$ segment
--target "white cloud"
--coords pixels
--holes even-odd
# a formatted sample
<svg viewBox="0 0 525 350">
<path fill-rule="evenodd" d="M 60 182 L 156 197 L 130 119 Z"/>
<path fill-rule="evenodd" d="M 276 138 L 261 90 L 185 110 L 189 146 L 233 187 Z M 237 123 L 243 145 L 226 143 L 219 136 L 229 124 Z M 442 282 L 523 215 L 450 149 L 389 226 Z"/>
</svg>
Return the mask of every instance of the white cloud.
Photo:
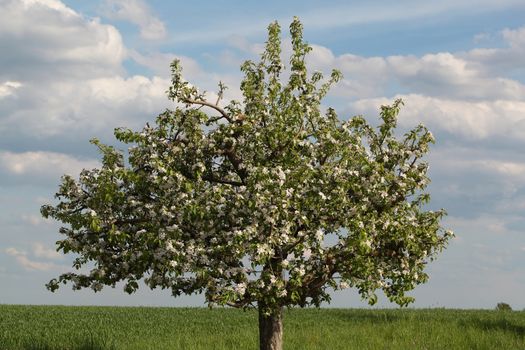
<svg viewBox="0 0 525 350">
<path fill-rule="evenodd" d="M 525 194 L 516 194 L 512 198 L 508 198 L 496 204 L 495 208 L 498 213 L 512 213 L 516 215 L 523 215 L 525 212 Z M 523 220 L 525 223 L 525 218 Z"/>
<path fill-rule="evenodd" d="M 26 214 L 22 214 L 21 219 L 25 222 L 30 224 L 30 225 L 38 227 L 44 224 L 51 224 L 51 222 L 49 219 L 45 219 L 41 216 L 40 215 Z M 46 203 L 50 201 L 45 202 Z"/>
<path fill-rule="evenodd" d="M 448 228 L 453 230 L 456 236 L 453 240 L 453 244 L 458 244 L 464 246 L 466 245 L 472 248 L 481 249 L 491 245 L 486 244 L 487 238 L 506 233 L 504 220 L 495 216 L 480 215 L 474 219 L 470 218 L 454 217 L 455 216 L 445 218 L 445 224 Z M 478 239 L 476 240 L 473 234 L 474 232 L 478 232 L 480 236 L 478 236 L 484 240 Z"/>
<path fill-rule="evenodd" d="M 525 48 L 525 27 L 520 27 L 522 28 L 514 29 L 508 29 L 508 28 L 502 31 L 503 38 L 509 43 L 512 48 L 518 47 L 522 49 Z"/>
<path fill-rule="evenodd" d="M 262 43 L 253 43 L 247 40 L 245 37 L 238 34 L 233 34 L 229 36 L 227 41 L 230 46 L 235 48 L 245 53 L 252 55 L 260 55 L 264 51 L 265 45 Z"/>
<path fill-rule="evenodd" d="M 27 257 L 27 252 L 18 250 L 16 248 L 10 247 L 5 250 L 8 255 L 13 256 L 18 264 L 28 271 L 47 271 L 55 269 L 59 266 L 53 263 L 33 261 Z"/>
<path fill-rule="evenodd" d="M 119 76 L 94 79 L 87 82 L 91 97 L 97 102 L 103 104 L 112 109 L 118 109 L 122 111 L 122 107 L 134 101 L 133 108 L 142 110 L 145 112 L 155 112 L 161 110 L 159 108 L 163 101 L 167 101 L 165 92 L 169 84 L 169 80 L 156 77 L 150 79 L 143 76 L 134 76 L 127 78 L 123 78 Z"/>
<path fill-rule="evenodd" d="M 503 161 L 494 159 L 478 160 L 469 160 L 463 159 L 459 162 L 456 162 L 455 167 L 457 170 L 460 166 L 464 169 L 468 169 L 471 171 L 481 171 L 486 173 L 490 173 L 494 176 L 501 177 L 512 180 L 515 183 L 523 183 L 525 186 L 525 162 L 517 162 Z"/>
<path fill-rule="evenodd" d="M 34 203 L 38 204 L 39 206 L 44 204 L 49 203 L 50 199 L 42 196 L 37 196 L 39 197 L 34 198 Z"/>
<path fill-rule="evenodd" d="M 52 260 L 59 260 L 63 259 L 64 255 L 59 253 L 55 249 L 51 249 L 47 247 L 42 243 L 38 242 L 32 244 L 33 254 L 36 257 L 40 258 L 44 258 Z"/>
<path fill-rule="evenodd" d="M 194 85 L 201 91 L 206 91 L 206 98 L 211 101 L 216 101 L 217 97 L 218 82 L 221 81 L 228 87 L 225 92 L 221 103 L 226 104 L 232 99 L 238 100 L 242 100 L 243 97 L 238 87 L 241 78 L 239 74 L 226 74 L 228 73 L 217 74 L 204 71 L 198 62 L 192 58 L 185 56 L 172 53 L 152 53 L 144 55 L 136 51 L 130 51 L 130 57 L 140 64 L 150 69 L 163 78 L 154 77 L 151 81 L 150 93 L 141 93 L 135 96 L 133 87 L 127 87 L 128 91 L 135 98 L 135 103 L 144 105 L 150 96 L 156 95 L 157 99 L 156 103 L 149 103 L 148 105 L 153 107 L 146 111 L 154 115 L 163 109 L 167 103 L 165 92 L 170 84 L 169 76 L 170 72 L 170 64 L 175 58 L 180 60 L 183 71 L 184 78 Z M 211 58 L 215 64 L 218 61 L 223 64 L 231 65 L 232 62 L 222 62 L 223 57 L 215 56 Z M 238 56 L 232 57 L 231 60 L 237 60 Z"/>
<path fill-rule="evenodd" d="M 139 53 L 139 51 L 131 50 L 129 54 L 132 59 L 139 64 L 152 70 L 156 74 L 163 77 L 171 75 L 170 69 L 170 65 L 174 59 L 179 59 L 183 68 L 183 74 L 188 79 L 193 79 L 204 74 L 198 62 L 192 58 L 174 53 L 163 53 L 157 52 L 146 54 Z"/>
<path fill-rule="evenodd" d="M 387 58 L 389 65 L 387 69 L 392 77 L 408 88 L 421 93 L 427 93 L 433 96 L 441 96 L 458 99 L 521 99 L 525 97 L 525 86 L 516 81 L 499 77 L 486 76 L 482 69 L 471 64 L 466 60 L 450 53 L 427 54 L 420 58 L 409 56 L 395 56 Z"/>
<path fill-rule="evenodd" d="M 311 30 L 322 29 L 331 29 L 355 26 L 366 24 L 382 24 L 395 26 L 395 22 L 407 22 L 428 21 L 428 18 L 437 18 L 437 16 L 449 16 L 453 14 L 457 16 L 479 14 L 511 8 L 523 8 L 523 0 L 469 0 L 457 1 L 448 0 L 431 2 L 412 1 L 401 6 L 396 2 L 388 1 L 348 2 L 342 2 L 328 6 L 321 2 L 316 6 L 311 4 L 295 9 L 293 15 L 298 15 L 305 27 Z M 257 17 L 248 16 L 235 10 L 230 14 L 222 14 L 219 21 L 212 19 L 201 26 L 193 26 L 197 28 L 180 33 L 173 41 L 179 43 L 191 42 L 212 43 L 226 39 L 237 34 L 237 28 L 242 28 L 242 35 L 249 36 L 263 33 L 269 22 L 277 19 L 285 28 L 292 18 L 288 12 L 275 18 L 275 14 L 267 16 L 263 10 Z"/>
<path fill-rule="evenodd" d="M 79 16 L 76 12 L 64 5 L 61 1 L 57 0 L 22 0 L 22 2 L 26 8 L 34 6 L 44 6 L 60 12 L 66 14 L 73 16 Z"/>
<path fill-rule="evenodd" d="M 56 180 L 63 174 L 77 175 L 83 168 L 90 169 L 100 167 L 100 163 L 93 160 L 81 160 L 65 154 L 41 151 L 16 153 L 5 151 L 0 151 L 0 173 L 18 177 L 23 176 L 50 178 Z"/>
<path fill-rule="evenodd" d="M 515 80 L 490 74 L 491 69 L 491 60 L 482 63 L 467 59 L 473 55 L 454 54 L 446 52 L 424 55 L 420 57 L 410 55 L 404 56 L 372 57 L 364 57 L 347 53 L 339 56 L 334 56 L 330 50 L 324 47 L 314 45 L 309 60 L 313 68 L 325 71 L 331 67 L 341 70 L 345 78 L 342 84 L 335 89 L 337 94 L 349 98 L 356 98 L 372 97 L 387 93 L 389 86 L 393 83 L 400 85 L 402 89 L 430 96 L 436 96 L 459 100 L 472 100 L 497 99 L 520 100 L 525 99 L 525 85 Z"/>
<path fill-rule="evenodd" d="M 525 102 L 511 100 L 477 101 L 473 102 L 431 97 L 417 94 L 397 95 L 391 98 L 380 98 L 362 99 L 351 103 L 351 110 L 357 113 L 376 116 L 379 106 L 389 104 L 396 98 L 402 98 L 406 103 L 400 114 L 400 123 L 405 126 L 414 126 L 422 122 L 434 131 L 444 131 L 452 135 L 464 137 L 470 140 L 480 140 L 500 137 L 511 138 L 523 143 L 525 142 Z"/>
<path fill-rule="evenodd" d="M 492 141 L 487 140 L 470 142 L 460 137 L 450 137 L 447 141 L 441 142 L 434 146 L 426 159 L 430 165 L 430 177 L 432 181 L 429 187 L 434 208 L 446 208 L 450 215 L 463 219 L 465 227 L 469 223 L 474 226 L 481 222 L 480 217 L 490 218 L 490 224 L 487 220 L 480 225 L 488 229 L 502 228 L 502 223 L 510 224 L 514 227 L 522 227 L 525 222 L 525 196 L 523 195 L 525 187 L 525 162 L 520 148 L 511 147 L 504 150 Z"/>
<path fill-rule="evenodd" d="M 0 131 L 3 135 L 5 143 L 13 145 L 25 140 L 25 148 L 41 148 L 50 142 L 55 143 L 58 137 L 62 143 L 86 142 L 95 135 L 104 140 L 110 139 L 113 128 L 123 126 L 139 128 L 169 105 L 165 93 L 170 83 L 169 79 L 149 78 L 138 76 L 126 77 L 122 64 L 127 55 L 120 33 L 112 26 L 103 24 L 97 19 L 87 19 L 59 1 L 26 1 L 7 0 L 0 13 L 0 47 L 11 48 L 0 55 L 0 65 L 4 68 L 0 72 L 0 98 L 16 94 L 17 99 L 3 98 L 0 107 Z M 154 62 L 160 62 L 158 58 L 143 57 L 143 63 L 153 66 Z M 188 65 L 193 62 L 192 70 L 198 71 L 198 65 L 188 58 L 184 62 Z M 169 63 L 162 69 L 169 75 Z"/>
<path fill-rule="evenodd" d="M 525 85 L 519 81 L 512 79 L 504 73 L 525 69 L 521 58 L 525 53 L 525 27 L 514 29 L 505 29 L 500 34 L 506 47 L 477 49 L 464 52 L 440 52 L 421 56 L 401 55 L 382 57 L 365 57 L 349 53 L 337 56 L 328 48 L 312 44 L 313 49 L 308 58 L 309 67 L 326 72 L 333 67 L 341 70 L 345 78 L 335 89 L 334 94 L 347 98 L 372 98 L 391 94 L 393 83 L 397 91 L 401 90 L 408 93 L 461 101 L 485 101 L 506 100 L 520 102 L 525 100 Z"/>
<path fill-rule="evenodd" d="M 10 48 L 3 51 L 0 60 L 1 67 L 9 67 L 9 71 L 3 71 L 0 75 L 17 73 L 21 76 L 32 77 L 38 70 L 40 75 L 47 73 L 51 76 L 72 65 L 77 68 L 76 77 L 80 74 L 92 74 L 117 69 L 125 56 L 125 51 L 120 34 L 113 26 L 103 24 L 97 19 L 89 19 L 85 18 L 59 1 L 29 1 L 5 0 L 0 13 L 0 45 Z M 47 71 L 41 72 L 44 64 Z M 91 69 L 86 70 L 86 65 L 91 65 Z"/>
<path fill-rule="evenodd" d="M 502 0 L 497 2 L 490 0 L 465 0 L 459 1 L 448 0 L 436 2 L 421 2 L 405 3 L 403 7 L 394 2 L 386 1 L 364 2 L 361 4 L 356 4 L 347 2 L 342 5 L 337 6 L 325 6 L 308 11 L 303 12 L 298 15 L 303 21 L 308 28 L 330 28 L 354 25 L 359 24 L 366 24 L 382 22 L 405 21 L 415 21 L 419 19 L 425 19 L 431 16 L 458 14 L 472 13 L 485 13 L 496 10 L 501 10 L 509 7 L 522 6 L 523 2 L 519 0 Z"/>
<path fill-rule="evenodd" d="M 6 249 L 5 248 L 5 252 L 9 255 L 13 256 L 22 255 L 26 255 L 27 253 L 23 251 L 20 251 L 15 248 L 11 247 L 10 247 Z"/>
<path fill-rule="evenodd" d="M 481 48 L 475 49 L 465 52 L 457 53 L 458 57 L 468 60 L 472 65 L 476 65 L 487 74 L 495 75 L 496 74 L 506 74 L 525 69 L 522 58 L 525 53 L 525 26 L 514 29 L 505 29 L 499 33 L 503 41 L 506 46 L 497 48 Z"/>
<path fill-rule="evenodd" d="M 525 182 L 525 162 L 518 163 L 516 162 L 509 162 L 493 160 L 489 160 L 487 161 L 483 161 L 479 164 L 486 169 L 494 171 L 498 173 L 498 175 L 504 176 L 512 178 L 516 180 L 520 180 Z"/>
<path fill-rule="evenodd" d="M 136 25 L 140 28 L 140 34 L 143 39 L 154 40 L 163 39 L 166 35 L 166 28 L 164 23 L 160 19 L 153 15 L 148 5 L 143 0 L 106 0 L 106 15 L 111 18 L 128 21 Z"/>
<path fill-rule="evenodd" d="M 388 80 L 392 78 L 386 59 L 382 57 L 365 57 L 347 53 L 336 57 L 331 52 L 327 52 L 328 49 L 314 46 L 308 61 L 314 63 L 313 68 L 323 71 L 327 73 L 327 69 L 334 68 L 338 69 L 343 73 L 344 79 L 334 87 L 334 94 L 347 98 L 365 98 L 375 96 L 382 96 L 385 92 Z M 323 62 L 324 67 L 320 64 L 314 64 Z"/>
<path fill-rule="evenodd" d="M 79 82 L 64 80 L 51 81 L 45 90 L 40 89 L 37 82 L 26 82 L 24 92 L 19 94 L 19 102 L 5 113 L 0 122 L 0 131 L 22 134 L 25 138 L 37 136 L 35 141 L 51 137 L 66 137 L 70 135 L 76 135 L 75 140 L 85 142 L 94 136 L 109 135 L 115 127 L 127 126 L 134 128 L 142 127 L 146 121 L 154 117 L 161 111 L 170 105 L 165 93 L 170 83 L 168 79 L 154 77 L 134 76 L 127 78 L 117 75 L 113 75 L 89 79 Z"/>
<path fill-rule="evenodd" d="M 0 99 L 14 94 L 16 89 L 20 88 L 23 85 L 19 82 L 13 81 L 7 81 L 5 82 L 0 84 Z"/>
<path fill-rule="evenodd" d="M 479 196 L 483 196 L 485 192 L 492 195 L 492 211 L 502 204 L 511 201 L 516 201 L 516 198 L 521 188 L 525 187 L 525 161 L 513 159 L 502 159 L 505 157 L 494 154 L 488 154 L 488 152 L 482 152 L 470 151 L 455 147 L 441 147 L 434 151 L 429 158 L 432 166 L 437 176 L 443 176 L 447 178 L 448 186 L 457 185 L 456 187 L 445 188 L 441 188 L 442 195 L 456 195 L 469 191 L 467 183 L 471 183 L 478 184 L 479 188 L 476 192 L 471 194 L 471 197 Z M 471 177 L 476 176 L 475 182 Z M 501 209 L 499 213 L 505 213 Z M 499 199 L 494 198 L 495 194 Z"/>
<path fill-rule="evenodd" d="M 16 81 L 25 86 L 17 91 L 17 104 L 5 105 L 0 122 L 0 130 L 19 138 L 36 135 L 36 141 L 60 135 L 75 135 L 76 140 L 86 140 L 94 136 L 109 135 L 109 130 L 119 126 L 138 128 L 169 104 L 164 93 L 169 85 L 169 79 L 123 76 L 121 64 L 126 52 L 116 28 L 83 17 L 54 0 L 54 8 L 50 2 L 32 2 L 23 12 L 23 6 L 11 1 L 8 21 L 20 22 L 16 30 L 11 26 L 6 29 L 9 37 L 17 35 L 24 42 L 43 41 L 35 46 L 45 53 L 42 57 L 68 58 L 66 64 L 54 65 L 51 69 L 53 75 L 43 80 L 34 78 L 48 71 L 47 63 L 40 61 L 35 64 L 21 64 Z M 501 135 L 509 131 L 512 137 L 519 139 L 525 135 L 522 118 L 525 95 L 525 87 L 517 81 L 489 74 L 485 63 L 470 60 L 469 55 L 446 53 L 429 54 L 421 57 L 411 56 L 365 57 L 351 54 L 335 55 L 326 47 L 315 45 L 309 59 L 314 68 L 326 71 L 333 67 L 341 69 L 346 77 L 333 92 L 346 99 L 359 98 L 354 108 L 393 100 L 380 97 L 391 95 L 388 86 L 394 83 L 409 91 L 406 109 L 411 109 L 412 113 L 403 112 L 408 121 L 426 119 L 432 126 L 437 125 L 444 130 L 476 139 L 482 139 L 494 134 Z M 166 78 L 169 71 L 169 63 L 175 55 L 159 53 L 144 54 L 131 50 L 128 56 Z M 198 85 L 206 80 L 203 88 L 213 91 L 217 80 L 204 73 L 197 62 L 189 57 L 180 56 L 187 76 Z M 261 44 L 250 44 L 240 37 L 231 37 L 231 45 L 254 54 L 262 48 Z M 521 43 L 520 30 L 506 30 L 504 36 L 509 43 Z M 97 52 L 97 47 L 105 47 L 104 55 L 92 56 L 83 52 Z M 229 78 L 230 89 L 237 87 L 239 76 Z M 113 42 L 100 33 L 115 33 Z M 72 33 L 77 35 L 65 35 L 65 40 L 59 40 L 59 33 Z M 141 3 L 131 2 L 129 9 L 139 8 Z M 117 0 L 114 11 L 123 7 Z M 38 32 L 29 30 L 30 26 L 42 29 Z M 24 55 L 20 51 L 16 61 Z M 15 45 L 22 48 L 33 45 Z M 25 76 L 31 70 L 38 72 Z M 29 57 L 41 57 L 34 53 Z M 35 124 L 35 115 L 40 119 Z"/>
<path fill-rule="evenodd" d="M 476 43 L 480 43 L 491 39 L 493 37 L 488 33 L 484 32 L 476 34 L 473 38 L 473 42 Z"/>
</svg>

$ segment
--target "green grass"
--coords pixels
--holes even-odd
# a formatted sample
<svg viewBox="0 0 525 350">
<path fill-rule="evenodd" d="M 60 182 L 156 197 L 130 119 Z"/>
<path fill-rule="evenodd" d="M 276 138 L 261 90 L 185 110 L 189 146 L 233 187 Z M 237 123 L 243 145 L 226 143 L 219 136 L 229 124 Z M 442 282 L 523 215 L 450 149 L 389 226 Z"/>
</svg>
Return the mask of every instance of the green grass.
<svg viewBox="0 0 525 350">
<path fill-rule="evenodd" d="M 90 350 L 133 349 L 257 349 L 257 316 L 255 311 L 246 312 L 229 309 L 114 307 L 19 306 L 11 305 L 0 305 L 0 349 L 48 350 L 55 349 Z M 432 309 L 414 310 L 312 309 L 293 309 L 286 311 L 284 323 L 284 349 L 296 349 L 448 349 L 525 349 L 525 312 Z"/>
</svg>

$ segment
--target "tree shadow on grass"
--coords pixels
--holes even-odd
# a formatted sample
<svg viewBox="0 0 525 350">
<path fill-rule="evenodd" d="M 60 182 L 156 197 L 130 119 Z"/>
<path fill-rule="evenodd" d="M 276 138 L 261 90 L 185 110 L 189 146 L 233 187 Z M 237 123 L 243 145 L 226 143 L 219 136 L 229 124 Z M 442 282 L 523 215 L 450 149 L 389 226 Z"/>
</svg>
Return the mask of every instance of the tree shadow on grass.
<svg viewBox="0 0 525 350">
<path fill-rule="evenodd" d="M 337 320 L 346 323 L 361 323 L 368 322 L 377 324 L 386 323 L 393 323 L 405 319 L 406 317 L 390 310 L 376 310 L 344 309 L 324 309 L 322 310 L 316 310 L 311 313 L 304 313 L 310 317 L 315 316 L 315 312 L 319 312 L 323 318 L 327 317 L 333 320 Z M 293 315 L 294 310 L 290 310 L 289 314 Z M 297 315 L 301 315 L 301 309 Z"/>
<path fill-rule="evenodd" d="M 521 324 L 517 324 L 514 322 L 505 319 L 495 320 L 481 320 L 472 320 L 461 322 L 461 325 L 465 327 L 475 327 L 480 329 L 484 331 L 502 331 L 506 333 L 510 333 L 518 337 L 525 338 L 525 326 Z"/>
<path fill-rule="evenodd" d="M 360 312 L 354 313 L 350 312 L 333 315 L 337 318 L 346 322 L 355 322 L 359 323 L 366 322 L 370 322 L 376 324 L 388 323 L 392 323 L 405 319 L 402 316 L 394 314 L 390 312 L 383 312 L 377 311 L 375 312 L 370 312 L 364 313 Z"/>
</svg>

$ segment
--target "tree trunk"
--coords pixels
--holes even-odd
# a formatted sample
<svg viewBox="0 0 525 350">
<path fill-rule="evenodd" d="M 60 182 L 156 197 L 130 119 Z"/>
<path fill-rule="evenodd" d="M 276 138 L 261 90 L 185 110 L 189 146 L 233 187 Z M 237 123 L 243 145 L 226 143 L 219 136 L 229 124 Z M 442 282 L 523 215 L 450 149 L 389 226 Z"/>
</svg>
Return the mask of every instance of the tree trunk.
<svg viewBox="0 0 525 350">
<path fill-rule="evenodd" d="M 282 306 L 274 310 L 273 313 L 268 316 L 264 315 L 262 310 L 263 306 L 259 305 L 259 334 L 260 350 L 282 350 L 283 337 Z"/>
</svg>

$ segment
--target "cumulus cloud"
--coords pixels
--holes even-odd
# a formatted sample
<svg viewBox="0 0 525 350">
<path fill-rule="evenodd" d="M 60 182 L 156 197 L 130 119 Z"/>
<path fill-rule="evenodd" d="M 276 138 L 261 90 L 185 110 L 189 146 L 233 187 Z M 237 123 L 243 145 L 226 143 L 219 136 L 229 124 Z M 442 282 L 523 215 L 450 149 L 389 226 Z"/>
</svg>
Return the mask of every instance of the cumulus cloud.
<svg viewBox="0 0 525 350">
<path fill-rule="evenodd" d="M 44 244 L 39 242 L 34 242 L 32 246 L 33 255 L 38 258 L 43 258 L 53 260 L 61 260 L 65 257 L 61 254 L 54 249 L 49 248 L 45 245 Z"/>
<path fill-rule="evenodd" d="M 525 162 L 511 162 L 492 160 L 488 160 L 476 163 L 481 167 L 495 172 L 499 175 L 511 178 L 515 181 L 519 181 L 525 183 Z"/>
<path fill-rule="evenodd" d="M 508 29 L 508 28 L 502 31 L 503 38 L 510 44 L 511 48 L 518 48 L 523 49 L 525 46 L 525 27 L 520 27 L 522 28 L 514 29 Z"/>
<path fill-rule="evenodd" d="M 517 51 L 524 47 L 519 39 L 506 39 L 510 47 L 499 49 L 481 49 L 473 50 L 467 53 L 456 53 L 444 52 L 424 55 L 420 57 L 411 55 L 402 55 L 382 57 L 364 57 L 348 53 L 336 56 L 327 48 L 315 45 L 308 60 L 314 69 L 323 70 L 332 67 L 339 69 L 345 77 L 343 83 L 336 89 L 336 93 L 347 98 L 359 98 L 383 96 L 390 93 L 390 86 L 395 85 L 405 91 L 429 96 L 460 100 L 492 100 L 496 99 L 519 100 L 525 99 L 525 85 L 518 81 L 499 75 L 493 68 L 499 64 L 514 65 L 523 68 L 522 62 L 517 57 L 523 56 Z M 504 60 L 505 56 L 514 57 L 512 61 Z"/>
<path fill-rule="evenodd" d="M 520 231 L 509 228 L 509 223 L 520 218 L 512 215 L 504 216 L 496 215 L 489 213 L 480 213 L 475 220 L 468 218 L 450 216 L 446 220 L 446 225 L 455 228 L 458 240 L 458 244 L 467 245 L 473 245 L 479 247 L 485 247 L 490 248 L 495 239 L 501 238 L 501 236 L 506 236 L 507 240 L 504 242 L 507 247 L 513 249 L 516 254 L 519 247 L 513 243 L 519 243 L 520 239 Z M 496 250 L 498 247 L 491 247 Z"/>
<path fill-rule="evenodd" d="M 244 53 L 247 53 L 251 55 L 260 55 L 264 50 L 265 45 L 262 43 L 253 43 L 248 40 L 243 36 L 237 34 L 233 34 L 228 37 L 227 41 L 230 46 L 237 49 Z"/>
<path fill-rule="evenodd" d="M 134 50 L 130 50 L 130 56 L 134 61 L 143 66 L 148 68 L 163 78 L 154 78 L 151 83 L 156 86 L 158 94 L 158 100 L 156 104 L 150 104 L 154 109 L 149 113 L 155 113 L 163 109 L 162 105 L 166 105 L 167 100 L 164 92 L 170 84 L 168 77 L 171 74 L 170 69 L 170 63 L 175 59 L 179 59 L 183 70 L 183 77 L 202 91 L 206 91 L 206 98 L 214 102 L 217 98 L 218 82 L 221 81 L 228 87 L 224 94 L 222 103 L 227 104 L 231 99 L 242 100 L 242 94 L 238 88 L 241 78 L 238 73 L 232 74 L 224 73 L 218 74 L 205 71 L 195 59 L 186 56 L 173 53 L 153 53 L 143 54 Z M 231 66 L 233 62 L 225 62 L 226 57 L 217 56 L 209 57 L 215 63 L 219 63 Z M 139 104 L 145 102 L 139 100 L 146 98 L 151 95 L 145 94 L 136 97 L 136 103 Z M 239 56 L 231 56 L 232 60 L 236 61 L 235 65 L 237 69 L 241 62 Z"/>
<path fill-rule="evenodd" d="M 8 247 L 10 248 L 5 249 L 5 253 L 9 255 L 14 257 L 17 263 L 27 271 L 49 271 L 58 268 L 59 266 L 53 263 L 45 262 L 41 262 L 32 260 L 27 256 L 27 252 L 19 250 L 13 247 Z"/>
<path fill-rule="evenodd" d="M 204 73 L 197 61 L 190 57 L 179 55 L 172 53 L 164 53 L 156 52 L 145 54 L 143 54 L 132 49 L 129 54 L 132 59 L 139 64 L 150 69 L 151 71 L 160 76 L 165 77 L 170 75 L 170 65 L 174 59 L 179 59 L 184 70 L 184 75 L 189 79 L 197 78 L 204 74 Z"/>
<path fill-rule="evenodd" d="M 87 79 L 80 83 L 64 80 L 50 82 L 46 90 L 42 90 L 33 82 L 28 82 L 25 89 L 18 94 L 17 104 L 8 110 L 0 121 L 0 131 L 10 131 L 11 135 L 16 132 L 18 137 L 25 137 L 36 136 L 36 141 L 57 136 L 67 138 L 68 134 L 76 135 L 76 141 L 85 142 L 92 137 L 109 134 L 115 127 L 126 126 L 137 128 L 142 126 L 148 120 L 154 117 L 169 105 L 165 92 L 169 84 L 169 80 L 157 77 L 149 78 L 142 76 L 134 76 L 126 78 L 119 75 L 111 75 L 102 77 Z"/>
<path fill-rule="evenodd" d="M 39 227 L 44 224 L 51 224 L 51 221 L 48 219 L 44 219 L 42 216 L 33 214 L 24 214 L 20 217 L 24 222 L 28 223 L 33 226 L 38 227 Z M 43 203 L 47 203 L 49 201 L 45 200 L 47 201 Z"/>
<path fill-rule="evenodd" d="M 69 8 L 59 1 L 29 1 L 7 0 L 2 3 L 2 10 L 0 14 L 0 46 L 9 48 L 0 54 L 0 66 L 10 68 L 0 71 L 0 80 L 3 76 L 9 80 L 14 76 L 22 81 L 32 78 L 51 77 L 56 77 L 57 73 L 67 72 L 73 79 L 88 75 L 104 74 L 118 68 L 126 54 L 119 32 L 112 26 L 103 24 L 97 19 L 88 19 Z"/>
<path fill-rule="evenodd" d="M 502 48 L 482 49 L 454 53 L 442 52 L 419 56 L 403 55 L 380 57 L 367 57 L 351 54 L 334 55 L 332 51 L 325 47 L 315 45 L 308 60 L 313 69 L 327 72 L 328 68 L 334 67 L 341 70 L 345 78 L 333 91 L 333 95 L 347 100 L 347 112 L 353 114 L 376 115 L 380 105 L 389 104 L 396 98 L 402 97 L 407 103 L 400 116 L 400 122 L 407 127 L 423 122 L 433 130 L 469 140 L 494 140 L 504 138 L 521 144 L 525 142 L 525 84 L 502 74 L 501 70 L 493 67 L 505 67 L 507 73 L 511 69 L 525 69 L 521 59 L 525 49 L 525 27 L 514 29 L 505 29 L 500 33 L 504 44 Z"/>
<path fill-rule="evenodd" d="M 519 196 L 520 189 L 525 188 L 525 164 L 519 151 L 511 152 L 506 155 L 499 155 L 486 149 L 472 150 L 455 146 L 441 147 L 433 151 L 430 157 L 432 164 L 432 171 L 436 176 L 444 178 L 439 182 L 446 182 L 450 185 L 457 184 L 458 186 L 451 192 L 444 195 L 451 195 L 469 193 L 472 197 L 478 197 L 488 194 L 492 197 L 492 206 L 490 210 L 494 211 L 498 201 L 507 201 Z M 480 187 L 473 192 L 472 186 Z M 449 192 L 444 187 L 443 192 Z"/>
<path fill-rule="evenodd" d="M 469 142 L 452 140 L 442 142 L 438 140 L 438 144 L 433 147 L 427 159 L 430 165 L 430 177 L 432 181 L 429 187 L 434 208 L 446 208 L 450 215 L 463 219 L 466 222 L 478 222 L 477 218 L 482 215 L 518 223 L 517 218 L 522 217 L 522 225 L 525 221 L 523 213 L 525 186 L 525 163 L 521 149 L 512 147 L 504 148 L 496 146 L 490 141 Z"/>
<path fill-rule="evenodd" d="M 135 102 L 130 106 L 135 110 L 139 109 L 146 113 L 152 113 L 159 110 L 160 105 L 166 100 L 165 90 L 169 84 L 169 80 L 156 77 L 150 78 L 142 76 L 133 76 L 128 78 L 124 78 L 120 76 L 113 76 L 89 80 L 87 84 L 91 97 L 99 103 L 104 104 L 106 107 L 124 112 L 131 102 Z"/>
<path fill-rule="evenodd" d="M 400 114 L 400 123 L 406 126 L 414 126 L 421 122 L 428 126 L 434 131 L 443 131 L 457 137 L 464 137 L 471 140 L 491 139 L 501 137 L 512 138 L 521 143 L 525 143 L 525 102 L 514 100 L 476 101 L 466 101 L 433 97 L 415 94 L 397 95 L 390 98 L 383 97 L 379 98 L 361 99 L 350 104 L 350 110 L 358 114 L 376 115 L 378 110 L 379 106 L 390 104 L 396 98 L 402 98 L 406 103 Z"/>
<path fill-rule="evenodd" d="M 504 46 L 496 48 L 477 48 L 469 51 L 457 53 L 457 56 L 470 62 L 470 64 L 474 65 L 487 74 L 493 75 L 502 74 L 511 74 L 517 71 L 523 71 L 525 68 L 521 58 L 525 53 L 525 26 L 513 29 L 504 29 L 499 34 L 503 41 Z"/>
<path fill-rule="evenodd" d="M 3 170 L 16 175 L 36 174 L 49 172 L 54 173 L 77 173 L 84 168 L 93 168 L 100 165 L 97 161 L 89 160 L 85 161 L 79 160 L 69 155 L 57 153 L 40 151 L 32 152 L 17 153 L 2 151 L 0 154 L 0 165 Z"/>
<path fill-rule="evenodd" d="M 525 219 L 522 214 L 525 213 L 525 191 L 520 191 L 510 198 L 507 198 L 506 200 L 498 202 L 495 207 L 497 213 L 510 213 L 517 216 L 521 216 L 522 220 L 521 220 L 524 225 L 525 223 Z"/>
<path fill-rule="evenodd" d="M 446 160 L 451 170 L 458 172 L 468 170 L 474 172 L 479 172 L 488 174 L 494 177 L 498 177 L 500 181 L 511 181 L 515 184 L 521 184 L 525 185 L 525 162 L 516 162 L 493 159 L 455 159 L 449 156 Z"/>
<path fill-rule="evenodd" d="M 107 0 L 106 3 L 105 14 L 111 18 L 128 21 L 138 26 L 140 30 L 140 36 L 145 39 L 152 40 L 156 40 L 164 38 L 166 35 L 166 28 L 164 23 L 160 19 L 153 15 L 148 5 L 143 0 Z"/>
<path fill-rule="evenodd" d="M 483 69 L 472 64 L 468 61 L 450 53 L 427 54 L 419 58 L 411 56 L 393 56 L 387 58 L 388 68 L 391 76 L 408 89 L 429 95 L 460 99 L 523 99 L 525 95 L 525 86 L 516 81 L 500 77 L 493 77 L 486 74 Z"/>
<path fill-rule="evenodd" d="M 126 126 L 138 129 L 170 105 L 165 95 L 170 82 L 168 78 L 135 76 L 127 76 L 123 67 L 123 61 L 129 56 L 117 29 L 96 19 L 87 18 L 58 1 L 23 1 L 7 0 L 2 3 L 0 14 L 0 47 L 10 47 L 0 57 L 0 66 L 5 67 L 0 72 L 0 134 L 0 149 L 24 151 L 35 149 L 59 151 L 65 147 L 78 150 L 86 146 L 88 140 L 95 136 L 107 141 L 112 139 L 112 130 L 116 127 Z M 150 56 L 133 54 L 136 60 L 145 65 L 155 67 L 157 63 L 166 65 L 156 68 L 155 72 L 165 71 L 164 77 L 169 74 L 168 58 L 154 54 Z M 198 65 L 189 58 L 183 58 L 184 64 L 194 72 L 199 71 Z"/>
<path fill-rule="evenodd" d="M 19 88 L 23 85 L 19 82 L 13 81 L 7 81 L 5 82 L 0 84 L 0 99 L 14 94 L 16 90 L 17 89 Z"/>
<path fill-rule="evenodd" d="M 100 162 L 90 159 L 84 160 L 65 154 L 41 151 L 16 153 L 7 151 L 0 151 L 0 175 L 5 182 L 33 184 L 56 183 L 62 174 L 69 174 L 75 177 L 83 168 L 90 169 L 100 166 Z"/>
<path fill-rule="evenodd" d="M 44 6 L 69 15 L 74 16 L 79 16 L 76 12 L 64 5 L 61 1 L 57 0 L 22 0 L 22 2 L 26 7 L 37 6 Z"/>
</svg>

